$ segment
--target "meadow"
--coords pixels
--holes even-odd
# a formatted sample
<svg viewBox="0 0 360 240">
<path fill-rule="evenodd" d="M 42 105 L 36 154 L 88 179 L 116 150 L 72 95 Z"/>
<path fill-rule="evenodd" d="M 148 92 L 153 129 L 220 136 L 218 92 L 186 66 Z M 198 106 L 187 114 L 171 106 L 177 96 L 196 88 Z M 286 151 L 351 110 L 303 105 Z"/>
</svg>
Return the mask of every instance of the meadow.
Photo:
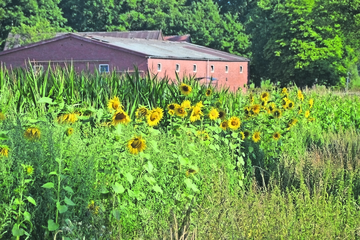
<svg viewBox="0 0 360 240">
<path fill-rule="evenodd" d="M 282 87 L 264 83 L 260 88 L 248 87 L 245 94 L 241 91 L 234 93 L 200 84 L 190 77 L 171 82 L 151 76 L 106 74 L 76 74 L 72 68 L 52 70 L 39 74 L 22 70 L 10 71 L 0 68 L 0 239 L 276 239 L 358 239 L 360 232 L 359 196 L 360 192 L 360 174 L 358 166 L 360 162 L 360 101 L 357 95 L 339 95 L 324 87 L 318 86 L 313 89 L 299 89 L 295 86 Z"/>
</svg>

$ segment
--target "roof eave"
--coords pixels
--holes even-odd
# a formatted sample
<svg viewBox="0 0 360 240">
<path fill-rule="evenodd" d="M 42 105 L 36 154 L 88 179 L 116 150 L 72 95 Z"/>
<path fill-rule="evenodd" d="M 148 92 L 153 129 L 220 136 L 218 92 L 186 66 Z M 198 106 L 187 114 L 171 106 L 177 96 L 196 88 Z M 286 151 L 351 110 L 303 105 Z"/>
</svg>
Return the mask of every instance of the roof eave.
<svg viewBox="0 0 360 240">
<path fill-rule="evenodd" d="M 230 62 L 250 62 L 250 59 L 245 58 L 243 59 L 237 59 L 231 60 L 227 59 L 215 58 L 200 58 L 188 57 L 184 57 L 166 56 L 162 56 L 148 55 L 147 58 L 158 59 L 166 59 L 183 60 L 190 60 L 207 61 L 213 61 Z"/>
</svg>

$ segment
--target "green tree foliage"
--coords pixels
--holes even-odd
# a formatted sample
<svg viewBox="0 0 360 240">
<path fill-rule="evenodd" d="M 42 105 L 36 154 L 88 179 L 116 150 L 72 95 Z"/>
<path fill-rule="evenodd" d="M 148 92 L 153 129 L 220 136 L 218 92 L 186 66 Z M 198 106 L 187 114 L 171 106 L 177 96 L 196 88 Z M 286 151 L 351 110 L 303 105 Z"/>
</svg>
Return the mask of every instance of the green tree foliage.
<svg viewBox="0 0 360 240">
<path fill-rule="evenodd" d="M 30 26 L 33 28 L 39 28 L 41 24 L 48 24 L 52 27 L 57 31 L 61 30 L 65 25 L 66 19 L 62 15 L 60 8 L 58 6 L 59 0 L 50 0 L 46 1 L 34 0 L 17 1 L 9 0 L 0 0 L 0 49 L 2 49 L 4 45 L 6 39 L 8 35 L 14 28 L 19 28 L 15 30 L 26 29 L 25 25 Z"/>
</svg>

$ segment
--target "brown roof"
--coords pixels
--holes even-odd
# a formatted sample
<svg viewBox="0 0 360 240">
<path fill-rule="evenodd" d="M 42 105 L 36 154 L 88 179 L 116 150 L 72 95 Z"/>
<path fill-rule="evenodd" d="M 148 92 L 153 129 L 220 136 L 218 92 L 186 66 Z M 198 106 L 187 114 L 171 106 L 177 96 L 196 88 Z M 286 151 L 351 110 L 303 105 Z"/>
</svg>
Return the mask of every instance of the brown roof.
<svg viewBox="0 0 360 240">
<path fill-rule="evenodd" d="M 165 39 L 163 40 L 170 41 L 180 41 L 191 42 L 190 40 L 190 36 L 188 33 L 187 35 L 181 35 L 183 36 L 176 35 L 170 36 L 166 36 L 162 37 Z"/>
</svg>

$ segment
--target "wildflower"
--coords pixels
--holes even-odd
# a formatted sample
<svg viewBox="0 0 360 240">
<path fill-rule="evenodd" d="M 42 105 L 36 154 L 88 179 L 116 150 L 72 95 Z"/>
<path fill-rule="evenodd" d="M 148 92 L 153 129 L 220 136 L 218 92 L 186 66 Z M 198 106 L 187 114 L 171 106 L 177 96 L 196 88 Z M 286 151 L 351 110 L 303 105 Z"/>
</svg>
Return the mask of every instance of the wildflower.
<svg viewBox="0 0 360 240">
<path fill-rule="evenodd" d="M 260 112 L 261 108 L 259 104 L 256 104 L 251 107 L 251 112 L 254 114 L 258 114 Z"/>
<path fill-rule="evenodd" d="M 277 141 L 278 140 L 280 139 L 281 135 L 279 132 L 275 132 L 272 137 L 273 139 Z"/>
<path fill-rule="evenodd" d="M 260 97 L 263 102 L 267 102 L 269 99 L 270 94 L 268 92 L 264 92 L 260 95 L 262 96 Z"/>
<path fill-rule="evenodd" d="M 260 133 L 261 132 L 258 131 L 254 132 L 254 133 L 252 137 L 252 140 L 256 143 L 260 141 L 261 138 Z"/>
<path fill-rule="evenodd" d="M 0 157 L 5 156 L 3 157 L 8 157 L 9 147 L 5 145 L 0 145 Z"/>
<path fill-rule="evenodd" d="M 74 129 L 72 128 L 68 128 L 66 131 L 66 135 L 69 136 L 73 134 Z"/>
<path fill-rule="evenodd" d="M 34 168 L 30 165 L 26 165 L 24 169 L 27 175 L 30 176 L 33 174 L 34 170 Z"/>
<path fill-rule="evenodd" d="M 116 111 L 122 109 L 122 105 L 118 97 L 116 96 L 114 97 L 108 101 L 108 109 L 112 111 L 114 110 Z"/>
<path fill-rule="evenodd" d="M 186 109 L 190 109 L 191 107 L 191 102 L 188 100 L 184 100 L 181 105 L 181 107 L 185 108 Z"/>
<path fill-rule="evenodd" d="M 182 94 L 186 96 L 190 94 L 192 90 L 192 87 L 184 83 L 182 83 L 179 88 Z"/>
<path fill-rule="evenodd" d="M 225 131 L 227 130 L 228 126 L 228 121 L 226 120 L 222 121 L 220 124 L 220 128 Z"/>
<path fill-rule="evenodd" d="M 196 107 L 193 107 L 190 117 L 190 121 L 193 122 L 194 122 L 201 119 L 201 117 L 203 114 L 200 107 L 194 106 Z"/>
<path fill-rule="evenodd" d="M 136 111 L 135 113 L 136 117 L 137 118 L 139 119 L 147 116 L 149 112 L 149 110 L 145 107 L 141 106 L 143 107 L 139 107 Z"/>
<path fill-rule="evenodd" d="M 148 113 L 147 118 L 147 122 L 149 126 L 157 126 L 163 117 L 163 109 L 162 109 L 158 107 L 158 108 L 153 109 Z"/>
<path fill-rule="evenodd" d="M 291 119 L 288 123 L 288 127 L 290 128 L 294 126 L 295 125 L 297 125 L 295 124 L 299 121 L 298 120 L 294 118 L 295 119 Z"/>
<path fill-rule="evenodd" d="M 190 177 L 189 176 L 197 173 L 198 171 L 195 169 L 189 168 L 186 172 L 186 177 Z"/>
<path fill-rule="evenodd" d="M 187 113 L 184 107 L 179 106 L 179 108 L 178 106 L 175 110 L 175 114 L 178 116 L 183 118 L 187 116 Z"/>
<path fill-rule="evenodd" d="M 115 126 L 119 124 L 119 123 L 124 124 L 126 124 L 130 122 L 131 121 L 130 118 L 126 112 L 121 109 L 117 111 L 116 111 L 113 116 L 112 119 L 112 125 L 116 125 Z"/>
<path fill-rule="evenodd" d="M 240 132 L 241 138 L 243 141 L 245 138 L 245 136 L 244 132 Z"/>
<path fill-rule="evenodd" d="M 221 110 L 217 111 L 219 112 L 219 118 L 222 120 L 224 120 L 226 116 L 226 112 L 223 110 Z"/>
<path fill-rule="evenodd" d="M 237 130 L 240 127 L 241 123 L 240 119 L 238 117 L 234 116 L 230 118 L 228 122 L 228 127 L 233 130 Z"/>
<path fill-rule="evenodd" d="M 100 207 L 98 206 L 96 206 L 94 210 L 94 214 L 97 215 L 99 214 L 99 211 Z"/>
<path fill-rule="evenodd" d="M 128 141 L 128 145 L 127 146 L 131 154 L 135 154 L 135 155 L 139 153 L 140 152 L 144 151 L 146 148 L 146 142 L 141 136 L 138 136 L 134 137 Z"/>
<path fill-rule="evenodd" d="M 209 113 L 209 116 L 210 120 L 216 120 L 219 116 L 219 111 L 218 113 L 217 109 L 213 108 Z"/>
<path fill-rule="evenodd" d="M 6 119 L 6 117 L 1 111 L 0 113 L 0 121 L 2 121 Z"/>
<path fill-rule="evenodd" d="M 313 107 L 314 101 L 312 98 L 309 100 L 309 105 L 310 109 Z"/>
<path fill-rule="evenodd" d="M 205 94 L 207 97 L 211 96 L 212 92 L 212 90 L 210 88 L 206 90 Z"/>
<path fill-rule="evenodd" d="M 36 127 L 30 127 L 25 131 L 24 136 L 25 138 L 29 140 L 36 140 L 40 139 L 41 133 L 40 129 Z"/>
<path fill-rule="evenodd" d="M 250 136 L 250 132 L 247 130 L 246 130 L 242 133 L 244 133 L 244 137 L 247 138 Z"/>
<path fill-rule="evenodd" d="M 308 110 L 306 111 L 305 112 L 305 118 L 308 118 L 310 115 L 310 111 Z"/>
<path fill-rule="evenodd" d="M 303 101 L 304 99 L 304 97 L 301 90 L 298 90 L 297 96 L 299 100 Z"/>
</svg>

